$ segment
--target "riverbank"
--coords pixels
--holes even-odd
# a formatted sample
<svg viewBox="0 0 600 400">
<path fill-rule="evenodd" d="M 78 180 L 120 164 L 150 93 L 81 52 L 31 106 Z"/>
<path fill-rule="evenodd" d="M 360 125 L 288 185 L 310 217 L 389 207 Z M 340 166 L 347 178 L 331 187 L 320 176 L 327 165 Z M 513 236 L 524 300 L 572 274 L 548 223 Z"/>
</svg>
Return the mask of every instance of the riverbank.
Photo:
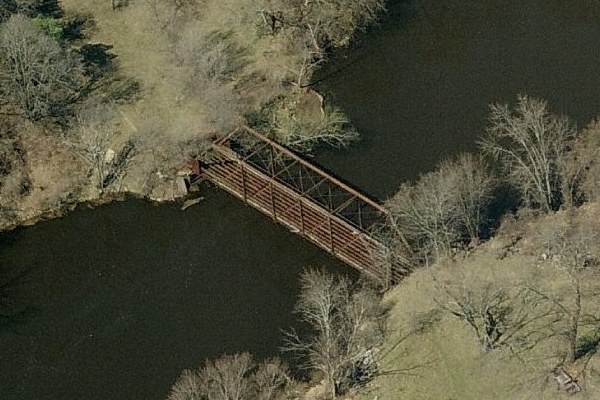
<svg viewBox="0 0 600 400">
<path fill-rule="evenodd" d="M 78 203 L 103 203 L 123 193 L 156 201 L 170 201 L 182 195 L 177 179 L 182 164 L 202 153 L 209 145 L 206 138 L 227 132 L 244 123 L 258 127 L 273 138 L 301 152 L 310 153 L 314 147 L 324 142 L 335 147 L 343 147 L 358 137 L 340 110 L 322 105 L 322 97 L 310 89 L 301 89 L 331 48 L 346 46 L 354 33 L 375 19 L 382 10 L 382 0 L 369 0 L 360 4 L 348 4 L 352 12 L 346 15 L 340 9 L 309 3 L 285 10 L 265 8 L 258 14 L 251 3 L 211 1 L 203 4 L 172 2 L 86 2 L 63 0 L 58 9 L 43 17 L 56 26 L 55 39 L 79 61 L 80 98 L 63 110 L 63 116 L 27 120 L 21 116 L 6 117 L 8 135 L 0 141 L 0 149 L 8 154 L 0 172 L 0 230 L 61 214 Z M 325 13 L 339 24 L 308 30 Z M 26 19 L 16 23 L 30 30 L 38 29 Z M 307 49 L 297 43 L 307 40 L 310 45 Z"/>
<path fill-rule="evenodd" d="M 2 204 L 3 208 L 0 214 L 0 233 L 11 230 L 21 226 L 29 226 L 45 220 L 62 217 L 78 207 L 96 208 L 117 201 L 125 201 L 129 199 L 141 199 L 158 204 L 175 202 L 185 198 L 188 194 L 183 178 L 192 171 L 181 169 L 177 177 L 159 177 L 161 183 L 153 185 L 152 192 L 127 190 L 127 187 L 99 194 L 98 190 L 91 190 L 86 193 L 80 192 L 74 195 L 73 192 L 67 191 L 54 198 L 41 197 L 39 192 L 45 192 L 47 188 L 54 190 L 51 183 L 45 186 L 34 179 L 30 181 L 32 187 L 31 192 L 28 196 L 33 200 L 26 199 L 18 204 L 12 205 L 6 202 Z"/>
<path fill-rule="evenodd" d="M 12 230 L 19 227 L 30 226 L 40 222 L 56 218 L 64 217 L 70 212 L 79 207 L 90 208 L 100 207 L 115 202 L 121 202 L 135 199 L 140 200 L 144 200 L 157 205 L 167 203 L 176 202 L 184 198 L 186 194 L 177 191 L 178 184 L 175 181 L 165 184 L 165 190 L 159 190 L 156 192 L 162 192 L 162 196 L 156 197 L 130 192 L 113 192 L 98 197 L 87 199 L 79 199 L 75 201 L 62 203 L 51 209 L 40 209 L 22 210 L 16 211 L 17 215 L 13 220 L 0 220 L 0 233 Z"/>
</svg>

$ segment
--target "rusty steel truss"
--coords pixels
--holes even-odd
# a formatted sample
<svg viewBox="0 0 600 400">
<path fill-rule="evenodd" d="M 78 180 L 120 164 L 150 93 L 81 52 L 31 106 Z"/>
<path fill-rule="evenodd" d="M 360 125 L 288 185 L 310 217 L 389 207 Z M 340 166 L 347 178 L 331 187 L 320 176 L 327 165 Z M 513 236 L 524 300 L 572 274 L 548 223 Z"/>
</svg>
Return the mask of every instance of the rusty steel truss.
<svg viewBox="0 0 600 400">
<path fill-rule="evenodd" d="M 343 261 L 376 279 L 386 286 L 400 280 L 407 272 L 408 262 L 395 256 L 390 258 L 391 252 L 376 233 L 380 231 L 387 217 L 387 210 L 376 202 L 275 142 L 248 127 L 244 126 L 214 141 L 211 151 L 201 161 L 201 176 L 214 183 L 330 253 Z"/>
</svg>

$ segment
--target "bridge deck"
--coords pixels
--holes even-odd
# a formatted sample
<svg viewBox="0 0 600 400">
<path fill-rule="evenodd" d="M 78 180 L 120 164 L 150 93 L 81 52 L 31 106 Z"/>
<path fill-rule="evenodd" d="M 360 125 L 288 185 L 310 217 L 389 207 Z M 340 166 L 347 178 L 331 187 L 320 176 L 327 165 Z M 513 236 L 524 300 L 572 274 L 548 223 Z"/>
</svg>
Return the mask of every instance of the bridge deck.
<svg viewBox="0 0 600 400">
<path fill-rule="evenodd" d="M 302 159 L 290 151 L 247 127 L 243 127 L 214 142 L 212 154 L 202 161 L 202 176 L 207 179 L 340 259 L 386 285 L 399 281 L 406 272 L 407 262 L 395 258 L 391 263 L 388 259 L 389 251 L 374 235 L 374 231 L 380 228 L 388 213 L 382 206 L 314 165 Z"/>
</svg>

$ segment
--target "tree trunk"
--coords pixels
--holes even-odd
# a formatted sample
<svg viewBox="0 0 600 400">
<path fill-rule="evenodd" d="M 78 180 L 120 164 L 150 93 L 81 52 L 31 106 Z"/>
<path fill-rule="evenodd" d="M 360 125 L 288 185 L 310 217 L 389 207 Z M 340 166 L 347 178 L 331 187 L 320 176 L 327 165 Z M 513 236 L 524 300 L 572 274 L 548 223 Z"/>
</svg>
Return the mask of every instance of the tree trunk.
<svg viewBox="0 0 600 400">
<path fill-rule="evenodd" d="M 570 320 L 570 325 L 569 330 L 567 334 L 569 348 L 568 349 L 568 361 L 571 362 L 575 361 L 577 356 L 577 347 L 580 315 L 581 313 L 581 287 L 579 277 L 577 274 L 577 271 L 571 271 L 571 279 L 574 286 L 575 292 L 575 306 L 572 314 Z"/>
</svg>

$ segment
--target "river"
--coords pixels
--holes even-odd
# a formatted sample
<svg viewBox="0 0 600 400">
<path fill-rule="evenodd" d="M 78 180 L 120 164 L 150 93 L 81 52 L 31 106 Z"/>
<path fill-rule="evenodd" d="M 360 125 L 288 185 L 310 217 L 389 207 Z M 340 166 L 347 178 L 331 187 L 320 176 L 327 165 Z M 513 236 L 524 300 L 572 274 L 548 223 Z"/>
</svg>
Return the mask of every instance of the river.
<svg viewBox="0 0 600 400">
<path fill-rule="evenodd" d="M 298 275 L 305 266 L 327 266 L 335 272 L 347 273 L 348 269 L 325 253 L 217 189 L 206 189 L 204 202 L 183 212 L 174 204 L 155 206 L 140 200 L 130 200 L 93 209 L 79 208 L 64 218 L 44 222 L 0 236 L 0 264 L 2 271 L 0 286 L 0 314 L 9 317 L 0 317 L 0 399 L 165 399 L 170 386 L 183 368 L 198 367 L 205 359 L 226 352 L 249 351 L 260 357 L 276 355 L 281 342 L 281 330 L 296 325 L 292 311 L 298 290 Z"/>
<path fill-rule="evenodd" d="M 248 350 L 262 357 L 278 353 L 280 330 L 294 324 L 293 306 L 298 290 L 297 275 L 305 265 L 326 265 L 336 272 L 349 270 L 328 255 L 229 196 L 215 189 L 206 189 L 203 203 L 182 213 L 176 204 L 156 206 L 135 199 L 94 209 L 80 208 L 65 217 L 0 235 L 0 399 L 163 399 L 181 369 L 200 365 L 205 358 L 228 352 Z M 600 2 L 589 0 L 567 2 L 560 0 L 407 0 L 391 2 L 381 25 L 368 30 L 348 51 L 342 52 L 320 72 L 318 88 L 346 111 L 364 139 L 346 151 L 319 151 L 316 160 L 349 182 L 382 199 L 391 194 L 402 181 L 414 179 L 446 156 L 476 149 L 475 140 L 485 128 L 489 102 L 514 102 L 518 92 L 546 98 L 555 112 L 568 114 L 582 126 L 600 111 Z"/>
<path fill-rule="evenodd" d="M 389 11 L 381 25 L 370 30 L 348 51 L 342 53 L 321 71 L 317 79 L 324 79 L 316 86 L 334 103 L 344 109 L 363 137 L 362 142 L 345 152 L 325 151 L 317 157 L 321 163 L 371 194 L 382 199 L 392 194 L 403 181 L 415 179 L 419 174 L 433 169 L 440 160 L 460 152 L 476 150 L 476 140 L 484 132 L 490 103 L 515 103 L 517 94 L 523 93 L 547 100 L 551 111 L 569 116 L 582 127 L 600 114 L 600 2 L 596 0 L 581 0 L 574 2 L 559 0 L 402 0 L 389 2 Z"/>
</svg>

